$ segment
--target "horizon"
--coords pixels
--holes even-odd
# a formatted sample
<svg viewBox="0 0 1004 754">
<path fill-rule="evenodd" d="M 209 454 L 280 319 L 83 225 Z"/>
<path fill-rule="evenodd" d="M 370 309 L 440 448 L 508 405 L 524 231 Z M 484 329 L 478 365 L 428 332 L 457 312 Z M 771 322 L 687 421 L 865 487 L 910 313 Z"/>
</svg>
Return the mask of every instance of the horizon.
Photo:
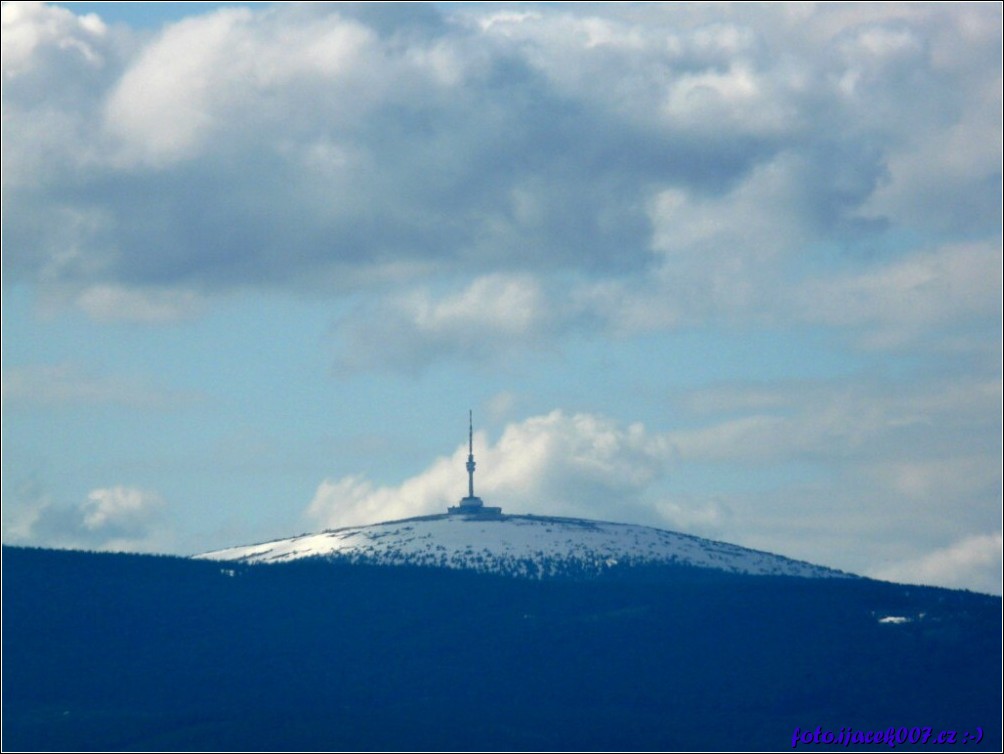
<svg viewBox="0 0 1004 754">
<path fill-rule="evenodd" d="M 572 517 L 651 526 L 764 551 L 873 578 L 1001 594 L 1001 43 L 1000 4 L 764 6 L 484 4 L 69 3 L 3 4 L 3 544 L 188 555 L 310 531 L 441 513 L 465 496 L 469 409 L 479 497 L 508 514 Z"/>
</svg>

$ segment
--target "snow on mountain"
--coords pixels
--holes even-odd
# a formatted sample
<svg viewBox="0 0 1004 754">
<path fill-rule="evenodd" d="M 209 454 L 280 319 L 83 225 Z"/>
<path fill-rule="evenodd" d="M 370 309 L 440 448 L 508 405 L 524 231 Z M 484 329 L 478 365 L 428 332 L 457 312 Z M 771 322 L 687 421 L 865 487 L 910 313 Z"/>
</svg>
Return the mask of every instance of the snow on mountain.
<svg viewBox="0 0 1004 754">
<path fill-rule="evenodd" d="M 276 563 L 311 557 L 370 564 L 435 566 L 540 578 L 565 573 L 598 573 L 618 565 L 681 565 L 758 575 L 788 575 L 820 578 L 849 576 L 842 572 L 785 557 L 699 537 L 643 526 L 568 518 L 515 515 L 487 516 L 444 514 L 324 531 L 253 545 L 228 548 L 195 556 L 202 559 L 256 563 Z"/>
</svg>

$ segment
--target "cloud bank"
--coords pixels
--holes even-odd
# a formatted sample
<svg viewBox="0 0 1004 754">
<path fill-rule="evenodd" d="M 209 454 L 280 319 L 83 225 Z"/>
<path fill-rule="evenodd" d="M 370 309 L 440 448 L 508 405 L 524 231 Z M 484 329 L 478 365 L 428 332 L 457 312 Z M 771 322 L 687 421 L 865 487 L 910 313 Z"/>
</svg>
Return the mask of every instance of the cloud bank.
<svg viewBox="0 0 1004 754">
<path fill-rule="evenodd" d="M 167 503 L 154 491 L 120 485 L 91 490 L 84 499 L 74 504 L 54 500 L 36 482 L 22 485 L 11 494 L 4 506 L 3 537 L 5 544 L 30 545 L 43 541 L 47 547 L 123 552 L 165 552 L 172 544 L 171 530 L 164 525 L 163 516 Z"/>
<path fill-rule="evenodd" d="M 651 522 L 671 520 L 673 513 L 698 521 L 716 517 L 708 511 L 692 511 L 668 500 L 649 500 L 649 487 L 668 472 L 675 450 L 667 438 L 649 433 L 640 423 L 625 427 L 599 415 L 555 411 L 508 424 L 497 442 L 491 445 L 483 433 L 475 434 L 474 452 L 479 466 L 490 470 L 490 474 L 475 474 L 476 493 L 496 505 L 505 500 L 505 513 L 531 513 L 545 511 L 551 514 L 618 520 L 646 519 Z M 397 486 L 377 487 L 356 476 L 322 482 L 307 510 L 307 515 L 319 525 L 333 527 L 442 512 L 465 494 L 463 471 L 468 447 L 461 445 L 448 457 L 439 458 L 426 470 Z M 653 514 L 652 506 L 664 509 L 667 515 Z"/>
<path fill-rule="evenodd" d="M 1002 589 L 1000 576 L 1004 543 L 1001 532 L 987 535 L 974 535 L 911 560 L 875 569 L 874 577 L 892 581 L 933 585 L 955 588 L 968 588 L 1000 595 Z"/>
<path fill-rule="evenodd" d="M 338 321 L 339 369 L 416 369 L 445 354 L 478 360 L 485 354 L 554 346 L 571 332 L 631 333 L 718 320 L 774 319 L 861 329 L 868 345 L 895 345 L 932 323 L 1000 313 L 986 283 L 1000 276 L 1000 11 L 991 4 L 822 6 L 809 13 L 781 5 L 709 11 L 681 6 L 498 9 L 305 5 L 223 9 L 187 18 L 146 36 L 47 4 L 4 5 L 4 273 L 97 320 L 169 321 L 196 313 L 212 296 L 249 287 L 361 301 Z M 478 341 L 457 338 L 456 323 L 477 308 Z M 847 253 L 872 258 L 864 271 L 847 267 Z M 928 239 L 921 247 L 902 247 L 910 236 Z"/>
</svg>

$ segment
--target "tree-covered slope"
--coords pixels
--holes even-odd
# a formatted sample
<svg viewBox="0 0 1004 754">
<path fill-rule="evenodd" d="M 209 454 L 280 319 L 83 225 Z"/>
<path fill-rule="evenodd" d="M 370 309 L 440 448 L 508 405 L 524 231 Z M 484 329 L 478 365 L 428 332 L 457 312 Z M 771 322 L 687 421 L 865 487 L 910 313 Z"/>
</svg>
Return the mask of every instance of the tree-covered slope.
<svg viewBox="0 0 1004 754">
<path fill-rule="evenodd" d="M 814 579 L 741 575 L 684 567 L 621 569 L 598 579 L 525 580 L 443 569 L 354 565 L 307 560 L 275 565 L 238 565 L 178 558 L 3 548 L 3 743 L 4 749 L 447 749 L 790 749 L 794 728 L 872 730 L 898 726 L 985 732 L 978 749 L 1000 749 L 1001 600 L 984 595 L 851 579 Z"/>
</svg>

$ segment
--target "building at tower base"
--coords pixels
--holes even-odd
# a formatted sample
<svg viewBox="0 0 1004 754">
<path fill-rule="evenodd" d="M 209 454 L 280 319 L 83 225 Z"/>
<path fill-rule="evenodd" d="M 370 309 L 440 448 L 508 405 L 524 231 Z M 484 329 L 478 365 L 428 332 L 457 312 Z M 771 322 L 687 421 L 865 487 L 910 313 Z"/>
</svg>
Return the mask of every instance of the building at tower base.
<svg viewBox="0 0 1004 754">
<path fill-rule="evenodd" d="M 469 516 L 476 516 L 480 518 L 492 518 L 501 516 L 501 507 L 495 507 L 485 506 L 480 498 L 476 497 L 466 497 L 461 499 L 457 506 L 452 506 L 447 509 L 448 514 L 463 514 Z"/>
</svg>

